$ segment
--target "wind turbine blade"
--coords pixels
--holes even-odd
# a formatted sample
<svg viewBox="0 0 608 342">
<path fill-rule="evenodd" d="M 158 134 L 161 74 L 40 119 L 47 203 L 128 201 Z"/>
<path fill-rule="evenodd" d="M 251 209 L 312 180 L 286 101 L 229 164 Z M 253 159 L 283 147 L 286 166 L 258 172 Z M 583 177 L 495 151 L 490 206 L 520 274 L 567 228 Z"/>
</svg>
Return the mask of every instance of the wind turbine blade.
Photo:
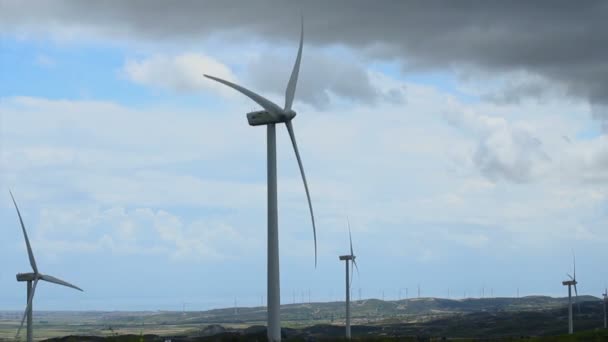
<svg viewBox="0 0 608 342">
<path fill-rule="evenodd" d="M 16 339 L 19 335 L 21 331 L 30 308 L 31 308 L 34 296 L 35 291 L 37 284 L 38 280 L 37 278 L 34 282 L 28 301 L 22 320 L 15 337 Z"/>
<path fill-rule="evenodd" d="M 279 106 L 269 100 L 258 94 L 254 93 L 254 92 L 243 87 L 233 83 L 210 75 L 204 74 L 204 76 L 210 79 L 218 82 L 230 87 L 236 90 L 245 95 L 257 103 L 266 110 L 271 113 L 276 115 L 280 115 L 283 111 Z"/>
<path fill-rule="evenodd" d="M 355 267 L 351 267 L 350 280 L 349 284 L 349 288 L 352 288 L 352 284 L 354 276 L 354 270 L 353 268 Z M 355 265 L 354 260 L 351 260 L 351 264 L 354 266 Z M 349 260 L 345 261 L 348 262 L 349 262 Z"/>
<path fill-rule="evenodd" d="M 285 123 L 290 136 L 296 157 L 300 170 L 304 185 L 308 203 L 312 222 L 313 230 L 314 243 L 315 253 L 315 268 L 317 264 L 317 249 L 316 232 L 316 228 L 313 210 L 309 191 L 302 162 L 300 156 L 297 145 L 295 135 L 291 121 L 284 122 Z"/>
<path fill-rule="evenodd" d="M 286 89 L 285 98 L 285 112 L 291 109 L 293 103 L 299 72 L 302 52 L 303 44 L 303 16 L 301 22 L 301 33 L 299 47 L 298 52 L 294 66 Z"/>
<path fill-rule="evenodd" d="M 347 224 L 349 232 L 350 248 L 350 255 L 353 256 L 354 256 L 354 254 L 352 242 L 352 238 L 350 226 L 349 220 L 347 215 Z"/>
<path fill-rule="evenodd" d="M 30 264 L 34 272 L 34 273 L 38 273 L 38 271 L 34 256 L 32 250 L 26 230 L 20 212 L 13 195 L 11 191 L 9 190 L 11 197 L 17 212 L 18 213 L 18 217 L 21 225 L 25 240 Z"/>
<path fill-rule="evenodd" d="M 358 277 L 359 275 L 359 270 L 355 259 L 353 259 L 353 264 L 355 269 L 356 269 Z"/>
<path fill-rule="evenodd" d="M 572 251 L 573 257 L 573 266 L 574 280 L 576 280 L 576 263 L 574 251 Z"/>
<path fill-rule="evenodd" d="M 567 275 L 571 280 L 575 280 L 574 279 L 571 275 L 567 273 Z"/>
<path fill-rule="evenodd" d="M 62 280 L 52 276 L 46 275 L 40 275 L 40 279 L 45 280 L 45 281 L 61 285 L 75 289 L 80 291 L 84 291 L 82 289 L 74 285 Z"/>
</svg>

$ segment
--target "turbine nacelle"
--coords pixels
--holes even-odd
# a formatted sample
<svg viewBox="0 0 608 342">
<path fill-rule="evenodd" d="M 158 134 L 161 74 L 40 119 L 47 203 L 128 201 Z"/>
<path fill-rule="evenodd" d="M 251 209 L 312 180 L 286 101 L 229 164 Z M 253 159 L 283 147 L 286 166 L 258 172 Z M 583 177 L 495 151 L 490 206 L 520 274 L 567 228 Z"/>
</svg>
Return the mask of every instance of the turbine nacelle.
<svg viewBox="0 0 608 342">
<path fill-rule="evenodd" d="M 17 281 L 20 282 L 33 281 L 40 278 L 40 275 L 36 273 L 18 273 L 16 276 Z"/>
<path fill-rule="evenodd" d="M 247 119 L 250 125 L 253 126 L 265 125 L 272 124 L 283 123 L 287 122 L 291 120 L 296 116 L 296 112 L 292 110 L 283 111 L 278 115 L 274 113 L 264 110 L 247 113 Z"/>
<path fill-rule="evenodd" d="M 341 255 L 343 256 L 339 256 L 339 260 L 355 260 L 356 256 L 352 255 Z"/>
</svg>

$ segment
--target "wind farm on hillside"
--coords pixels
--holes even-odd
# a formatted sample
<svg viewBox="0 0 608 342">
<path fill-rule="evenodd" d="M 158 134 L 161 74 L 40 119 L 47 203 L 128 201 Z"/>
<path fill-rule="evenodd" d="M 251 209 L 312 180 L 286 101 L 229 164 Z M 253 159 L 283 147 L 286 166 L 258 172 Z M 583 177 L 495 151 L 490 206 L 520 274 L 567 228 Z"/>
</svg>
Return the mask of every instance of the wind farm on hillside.
<svg viewBox="0 0 608 342">
<path fill-rule="evenodd" d="M 17 82 L 13 91 L 0 87 L 0 153 L 2 182 L 8 189 L 0 213 L 6 239 L 0 242 L 0 255 L 6 267 L 0 277 L 0 341 L 430 341 L 434 340 L 541 341 L 608 340 L 608 290 L 605 284 L 605 228 L 608 223 L 608 182 L 604 181 L 608 147 L 608 97 L 608 84 L 595 80 L 596 89 L 579 83 L 589 72 L 562 73 L 555 55 L 542 63 L 519 41 L 507 41 L 507 50 L 490 42 L 518 26 L 537 25 L 536 7 L 436 5 L 351 3 L 342 9 L 330 3 L 243 4 L 239 10 L 207 2 L 196 3 L 98 4 L 96 18 L 75 2 L 44 4 L 21 25 L 21 4 L 9 1 L 0 5 L 0 36 L 17 71 L 18 61 L 34 54 L 39 74 L 64 66 L 44 53 L 71 50 L 73 61 L 86 61 L 90 74 L 73 71 L 55 80 L 77 86 L 80 100 L 69 100 L 62 87 Z M 582 123 L 559 112 L 563 104 L 578 103 L 567 110 L 582 110 L 577 101 L 587 101 L 590 120 Z M 547 49 L 563 45 L 554 33 L 524 31 L 524 41 L 553 39 Z M 204 36 L 205 52 L 178 53 L 190 38 Z M 116 35 L 115 46 L 94 49 L 80 41 L 81 34 L 98 43 Z M 596 61 L 594 72 L 608 71 L 608 61 Z M 115 65 L 117 49 L 126 61 L 118 73 Z M 38 22 L 47 22 L 52 39 L 42 34 Z M 252 103 L 260 107 L 246 113 L 248 130 L 241 115 Z M 580 30 L 577 22 L 563 29 L 573 35 Z M 294 130 L 296 115 L 298 119 L 301 154 Z M 30 272 L 4 276 L 29 265 Z M 434 25 L 447 39 L 435 40 Z M 455 39 L 467 44 L 443 49 Z M 48 99 L 35 99 L 35 93 L 47 93 Z M 584 38 L 563 35 L 573 43 Z M 31 35 L 45 42 L 28 43 Z M 608 14 L 605 4 L 594 11 Z M 161 17 L 162 25 L 148 26 Z M 562 87 L 547 88 L 558 80 Z M 515 13 L 521 22 L 509 22 Z M 493 14 L 495 20 L 479 20 Z"/>
<path fill-rule="evenodd" d="M 417 298 L 388 301 L 377 299 L 355 300 L 351 302 L 352 340 L 363 340 L 383 336 L 401 340 L 408 337 L 433 338 L 438 339 L 449 336 L 474 339 L 481 338 L 498 340 L 509 337 L 564 336 L 564 326 L 568 321 L 567 298 L 556 298 L 541 296 L 529 296 L 520 298 L 507 297 L 454 299 L 436 298 Z M 89 336 L 98 336 L 111 340 L 121 336 L 146 336 L 145 341 L 152 341 L 170 337 L 174 341 L 215 341 L 223 339 L 230 341 L 236 337 L 245 340 L 261 339 L 265 334 L 267 312 L 265 307 L 239 307 L 237 313 L 231 308 L 198 311 L 100 312 L 40 312 L 36 316 L 37 339 L 58 338 L 71 335 L 84 340 Z M 345 323 L 344 301 L 285 304 L 281 306 L 283 338 L 287 340 L 318 339 L 343 339 Z M 596 296 L 580 296 L 581 313 L 576 315 L 577 336 L 605 336 L 596 329 L 602 326 L 602 305 Z M 20 312 L 0 312 L 0 338 L 11 340 L 18 325 Z"/>
</svg>

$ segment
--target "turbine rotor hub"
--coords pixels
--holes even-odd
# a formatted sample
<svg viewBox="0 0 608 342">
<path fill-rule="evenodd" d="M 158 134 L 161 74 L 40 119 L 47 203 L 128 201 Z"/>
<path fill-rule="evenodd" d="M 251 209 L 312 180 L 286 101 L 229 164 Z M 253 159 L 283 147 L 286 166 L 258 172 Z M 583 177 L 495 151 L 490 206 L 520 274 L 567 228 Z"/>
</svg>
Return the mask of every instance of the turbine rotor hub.
<svg viewBox="0 0 608 342">
<path fill-rule="evenodd" d="M 297 114 L 296 112 L 290 109 L 290 110 L 285 111 L 283 115 L 288 120 L 290 120 L 294 118 Z"/>
</svg>

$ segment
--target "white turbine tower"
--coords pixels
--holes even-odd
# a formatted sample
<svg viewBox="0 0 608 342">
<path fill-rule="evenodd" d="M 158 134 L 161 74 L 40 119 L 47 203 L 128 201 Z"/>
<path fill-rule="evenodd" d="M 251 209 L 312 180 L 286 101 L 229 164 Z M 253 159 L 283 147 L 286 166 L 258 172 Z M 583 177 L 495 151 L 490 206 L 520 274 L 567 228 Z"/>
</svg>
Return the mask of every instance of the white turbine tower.
<svg viewBox="0 0 608 342">
<path fill-rule="evenodd" d="M 83 290 L 69 283 L 52 276 L 39 273 L 32 250 L 24 224 L 18 207 L 11 191 L 9 192 L 17 212 L 21 227 L 23 232 L 28 254 L 30 264 L 33 271 L 32 273 L 20 273 L 16 275 L 17 281 L 22 282 L 27 282 L 27 305 L 20 325 L 15 338 L 18 337 L 27 317 L 27 342 L 33 342 L 33 326 L 32 322 L 33 302 L 34 295 L 38 281 L 41 280 L 73 288 L 82 291 Z"/>
<path fill-rule="evenodd" d="M 350 291 L 352 283 L 352 275 L 349 276 L 349 263 L 351 263 L 358 272 L 358 267 L 356 263 L 356 257 L 354 254 L 352 243 L 352 238 L 351 234 L 350 225 L 347 218 L 347 223 L 349 232 L 350 254 L 346 255 L 339 256 L 339 260 L 345 261 L 346 273 L 346 292 L 345 290 L 346 298 L 345 304 L 346 306 L 346 317 L 345 322 L 346 336 L 347 340 L 351 338 L 351 330 L 350 321 L 351 317 L 350 310 Z"/>
<path fill-rule="evenodd" d="M 275 125 L 281 123 L 285 124 L 291 140 L 303 181 L 312 222 L 315 253 L 315 268 L 317 263 L 316 229 L 311 201 L 303 166 L 297 146 L 294 130 L 291 122 L 297 113 L 292 109 L 298 77 L 303 44 L 303 20 L 302 18 L 300 41 L 296 60 L 285 92 L 285 104 L 283 108 L 263 97 L 241 86 L 213 76 L 204 75 L 208 78 L 230 87 L 247 96 L 261 106 L 264 110 L 247 113 L 247 118 L 250 126 L 267 125 L 267 145 L 268 229 L 268 272 L 267 276 L 268 284 L 267 292 L 268 312 L 268 337 L 270 341 L 281 341 L 280 314 L 280 288 L 278 222 L 276 156 L 276 134 Z"/>
<path fill-rule="evenodd" d="M 573 334 L 574 330 L 573 325 L 573 316 L 572 303 L 571 288 L 573 285 L 575 292 L 576 297 L 575 302 L 578 299 L 576 275 L 576 270 L 575 257 L 573 252 L 573 271 L 574 277 L 569 274 L 566 275 L 571 279 L 569 280 L 561 282 L 564 286 L 568 286 L 568 312 L 569 316 L 568 323 L 568 330 L 569 334 Z M 579 309 L 580 311 L 580 306 Z"/>
<path fill-rule="evenodd" d="M 608 328 L 607 315 L 607 308 L 606 308 L 608 300 L 608 288 L 605 288 L 605 292 L 602 294 L 603 298 L 603 304 L 604 322 L 604 329 L 606 329 Z"/>
</svg>

